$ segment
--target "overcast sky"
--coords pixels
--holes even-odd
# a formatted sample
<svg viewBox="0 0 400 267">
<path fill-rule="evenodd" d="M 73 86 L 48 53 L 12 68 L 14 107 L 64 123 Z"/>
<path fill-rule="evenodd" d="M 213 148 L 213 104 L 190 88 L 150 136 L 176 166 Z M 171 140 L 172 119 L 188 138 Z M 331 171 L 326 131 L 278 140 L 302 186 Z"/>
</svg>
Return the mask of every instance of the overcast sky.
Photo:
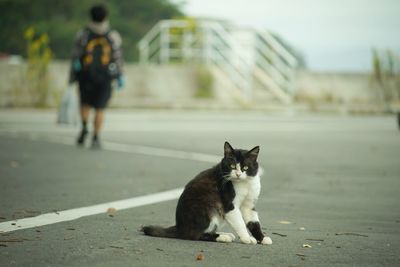
<svg viewBox="0 0 400 267">
<path fill-rule="evenodd" d="M 392 49 L 400 53 L 400 0 L 172 0 L 176 3 L 183 3 L 183 11 L 190 16 L 212 17 L 226 19 L 240 25 L 264 28 L 275 32 L 288 41 L 305 55 L 306 61 L 310 69 L 324 71 L 370 71 L 371 51 L 372 47 Z"/>
</svg>

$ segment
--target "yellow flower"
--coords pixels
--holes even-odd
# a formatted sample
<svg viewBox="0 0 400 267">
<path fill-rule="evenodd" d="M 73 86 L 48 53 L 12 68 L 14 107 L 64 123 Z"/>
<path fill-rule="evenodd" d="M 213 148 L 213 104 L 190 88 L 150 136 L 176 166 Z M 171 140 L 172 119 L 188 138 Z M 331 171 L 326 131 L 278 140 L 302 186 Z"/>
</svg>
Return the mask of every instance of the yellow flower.
<svg viewBox="0 0 400 267">
<path fill-rule="evenodd" d="M 42 33 L 44 34 L 41 34 L 40 38 L 40 42 L 43 44 L 47 44 L 49 40 L 48 34 L 46 33 Z"/>
<path fill-rule="evenodd" d="M 45 48 L 43 55 L 43 58 L 45 62 L 49 61 L 52 57 L 52 53 L 50 49 L 49 48 Z"/>
<path fill-rule="evenodd" d="M 39 40 L 35 40 L 32 44 L 31 47 L 32 51 L 37 51 L 39 50 L 41 45 Z"/>
<path fill-rule="evenodd" d="M 32 39 L 35 33 L 34 29 L 31 25 L 31 27 L 27 28 L 24 34 L 24 37 L 27 39 Z"/>
<path fill-rule="evenodd" d="M 195 19 L 196 18 L 191 17 L 187 17 L 186 19 L 188 23 L 188 27 L 192 32 L 196 27 L 196 23 L 197 23 Z"/>
</svg>

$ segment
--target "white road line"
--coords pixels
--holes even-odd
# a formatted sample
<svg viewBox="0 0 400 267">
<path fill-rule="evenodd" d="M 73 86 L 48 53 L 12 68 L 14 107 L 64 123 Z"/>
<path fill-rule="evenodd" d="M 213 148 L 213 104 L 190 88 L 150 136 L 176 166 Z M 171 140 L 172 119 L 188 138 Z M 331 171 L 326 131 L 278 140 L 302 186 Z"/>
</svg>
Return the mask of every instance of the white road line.
<svg viewBox="0 0 400 267">
<path fill-rule="evenodd" d="M 74 220 L 82 217 L 104 213 L 111 207 L 120 210 L 177 199 L 183 190 L 183 188 L 176 189 L 159 193 L 96 205 L 92 206 L 73 209 L 62 211 L 55 213 L 49 213 L 30 218 L 26 218 L 14 221 L 9 221 L 0 223 L 0 232 L 8 232 L 57 223 Z M 104 150 L 111 151 L 137 154 L 180 159 L 206 162 L 215 164 L 220 161 L 220 157 L 214 155 L 208 154 L 161 148 L 150 147 L 146 146 L 125 144 L 104 141 Z M 56 137 L 30 133 L 25 133 L 19 136 L 31 140 L 36 140 L 65 145 L 74 145 L 74 139 L 63 136 Z M 8 131 L 10 137 L 18 137 L 19 132 Z"/>
<path fill-rule="evenodd" d="M 148 147 L 149 146 L 132 145 L 110 142 L 104 142 L 104 148 L 110 151 L 125 152 L 138 154 L 155 156 L 162 157 L 167 157 L 171 158 L 198 161 L 212 163 L 218 163 L 221 159 L 220 157 L 213 155 L 201 153 L 191 152 L 176 150 L 160 148 Z"/>
<path fill-rule="evenodd" d="M 137 154 L 154 156 L 171 158 L 197 161 L 217 164 L 221 159 L 221 157 L 214 155 L 202 153 L 190 152 L 178 150 L 137 145 L 126 144 L 106 141 L 103 141 L 103 149 L 107 151 L 121 152 Z M 31 140 L 38 140 L 53 143 L 67 145 L 73 145 L 75 141 L 71 138 L 62 136 L 53 137 L 55 136 L 46 136 L 35 134 L 30 133 L 22 136 Z M 15 134 L 12 134 L 11 137 L 15 137 Z"/>
<path fill-rule="evenodd" d="M 115 208 L 117 211 L 161 202 L 177 199 L 183 191 L 183 187 L 158 193 L 147 195 L 111 202 L 90 206 L 50 213 L 44 214 L 34 217 L 0 223 L 0 233 L 10 232 L 25 229 L 63 222 L 79 219 L 79 218 L 104 213 L 106 213 L 109 208 Z"/>
</svg>

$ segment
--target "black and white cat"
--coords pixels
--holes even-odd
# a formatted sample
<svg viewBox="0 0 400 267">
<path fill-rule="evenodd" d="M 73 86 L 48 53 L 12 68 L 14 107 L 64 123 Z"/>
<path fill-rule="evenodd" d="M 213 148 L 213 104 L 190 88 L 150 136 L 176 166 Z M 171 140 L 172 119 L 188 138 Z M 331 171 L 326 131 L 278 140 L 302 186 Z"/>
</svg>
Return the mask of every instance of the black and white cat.
<svg viewBox="0 0 400 267">
<path fill-rule="evenodd" d="M 257 146 L 250 150 L 235 149 L 227 142 L 224 143 L 224 157 L 219 164 L 198 174 L 195 178 L 188 183 L 179 199 L 176 210 L 176 225 L 171 227 L 165 228 L 158 226 L 145 226 L 141 229 L 146 235 L 160 237 L 177 238 L 181 239 L 226 242 L 231 242 L 235 240 L 235 234 L 216 232 L 217 228 L 225 221 L 233 228 L 242 243 L 249 244 L 272 244 L 271 238 L 264 235 L 261 229 L 258 214 L 254 208 L 260 193 L 260 177 L 263 171 L 258 165 L 257 159 L 259 151 L 259 147 Z"/>
</svg>

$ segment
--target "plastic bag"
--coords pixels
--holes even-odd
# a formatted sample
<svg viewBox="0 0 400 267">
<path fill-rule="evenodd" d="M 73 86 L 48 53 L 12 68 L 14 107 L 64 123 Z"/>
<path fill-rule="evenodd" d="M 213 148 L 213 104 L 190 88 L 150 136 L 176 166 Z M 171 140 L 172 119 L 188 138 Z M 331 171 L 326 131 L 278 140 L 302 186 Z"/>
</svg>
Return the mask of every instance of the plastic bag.
<svg viewBox="0 0 400 267">
<path fill-rule="evenodd" d="M 62 97 L 62 100 L 58 110 L 57 123 L 62 124 L 76 125 L 79 121 L 79 105 L 78 96 L 75 88 L 73 85 L 69 85 Z"/>
</svg>

